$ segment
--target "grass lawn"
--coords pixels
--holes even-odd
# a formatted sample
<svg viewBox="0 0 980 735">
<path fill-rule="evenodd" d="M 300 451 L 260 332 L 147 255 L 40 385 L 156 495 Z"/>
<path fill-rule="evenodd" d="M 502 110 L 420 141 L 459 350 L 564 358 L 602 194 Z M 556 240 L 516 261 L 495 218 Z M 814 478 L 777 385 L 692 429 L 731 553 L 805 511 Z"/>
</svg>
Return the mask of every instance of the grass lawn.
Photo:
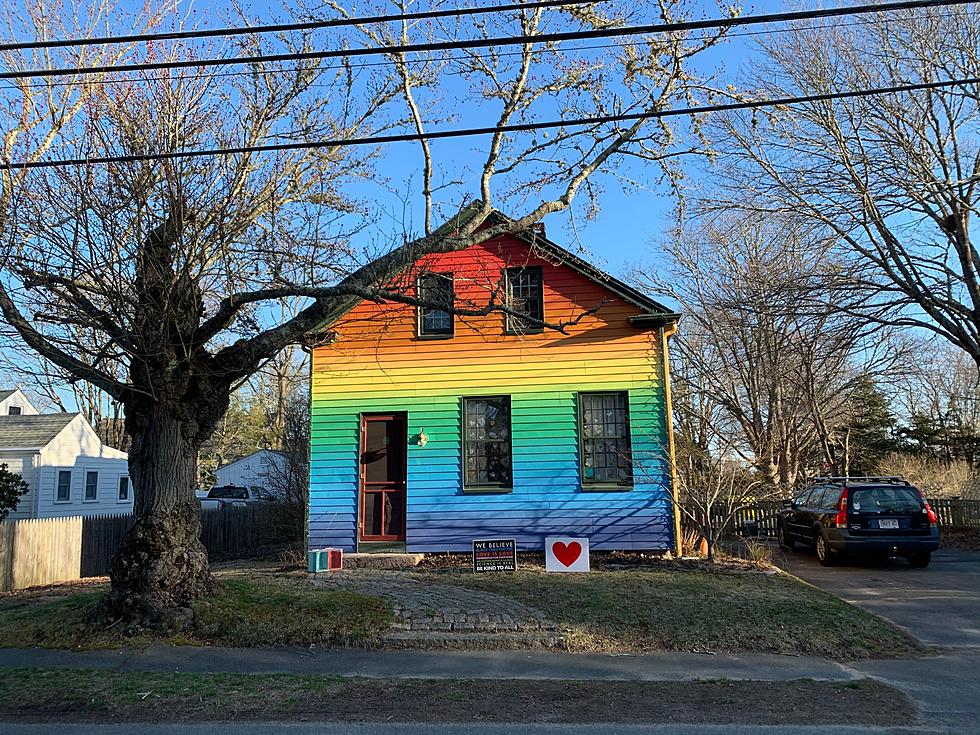
<svg viewBox="0 0 980 735">
<path fill-rule="evenodd" d="M 379 599 L 344 591 L 331 591 L 309 585 L 304 576 L 270 575 L 243 575 L 221 580 L 216 595 L 194 602 L 197 618 L 197 629 L 164 638 L 143 635 L 135 637 L 127 636 L 110 623 L 92 624 L 90 615 L 107 589 L 103 586 L 57 588 L 0 596 L 0 647 L 37 646 L 59 648 L 111 647 L 165 642 L 173 644 L 247 646 L 292 644 L 305 645 L 365 645 L 374 642 L 390 628 L 395 616 L 387 603 Z"/>
<path fill-rule="evenodd" d="M 802 680 L 783 682 L 731 681 L 662 682 L 374 679 L 335 678 L 317 676 L 115 672 L 88 670 L 0 669 L 0 716 L 4 721 L 57 719 L 135 722 L 139 721 L 306 720 L 353 722 L 623 722 L 797 724 L 902 725 L 915 720 L 915 709 L 903 694 L 879 682 L 868 680 L 837 682 Z"/>
<path fill-rule="evenodd" d="M 754 572 L 724 573 L 667 568 L 636 571 L 595 572 L 590 574 L 547 574 L 540 570 L 478 575 L 462 570 L 444 570 L 430 575 L 434 580 L 480 589 L 511 597 L 539 610 L 571 630 L 572 645 L 585 650 L 760 652 L 811 655 L 840 659 L 907 656 L 923 653 L 923 647 L 910 636 L 884 620 L 787 575 Z"/>
</svg>

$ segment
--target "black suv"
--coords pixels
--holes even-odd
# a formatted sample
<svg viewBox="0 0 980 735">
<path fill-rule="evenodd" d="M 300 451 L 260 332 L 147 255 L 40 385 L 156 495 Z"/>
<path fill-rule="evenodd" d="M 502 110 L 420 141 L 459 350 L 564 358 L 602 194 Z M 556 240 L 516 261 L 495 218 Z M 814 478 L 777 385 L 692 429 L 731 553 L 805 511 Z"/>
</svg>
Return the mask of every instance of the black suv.
<svg viewBox="0 0 980 735">
<path fill-rule="evenodd" d="M 791 551 L 797 542 L 814 545 L 819 562 L 825 566 L 831 566 L 842 553 L 856 553 L 905 556 L 913 567 L 928 566 L 932 552 L 939 547 L 938 519 L 919 490 L 901 477 L 876 477 L 842 478 L 818 478 L 780 510 L 777 527 L 780 546 Z"/>
</svg>

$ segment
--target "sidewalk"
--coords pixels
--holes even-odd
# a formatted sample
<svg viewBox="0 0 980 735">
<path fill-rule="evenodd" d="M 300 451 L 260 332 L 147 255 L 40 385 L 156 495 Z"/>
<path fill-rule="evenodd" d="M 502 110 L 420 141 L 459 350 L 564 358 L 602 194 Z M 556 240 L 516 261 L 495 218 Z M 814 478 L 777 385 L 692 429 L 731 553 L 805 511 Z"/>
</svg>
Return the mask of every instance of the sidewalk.
<svg viewBox="0 0 980 735">
<path fill-rule="evenodd" d="M 538 651 L 455 651 L 393 650 L 386 651 L 288 648 L 254 649 L 155 646 L 142 649 L 76 652 L 50 649 L 0 649 L 0 667 L 89 668 L 133 671 L 218 673 L 223 672 L 250 674 L 282 673 L 381 678 L 536 679 L 664 681 L 707 679 L 742 679 L 781 681 L 804 678 L 846 681 L 863 676 L 844 665 L 824 659 L 760 654 L 714 655 L 669 652 L 640 655 L 587 654 Z"/>
<path fill-rule="evenodd" d="M 648 681 L 691 681 L 701 679 L 784 681 L 797 679 L 848 680 L 871 677 L 904 691 L 919 708 L 921 721 L 905 729 L 827 727 L 821 729 L 793 728 L 686 726 L 619 728 L 624 733 L 800 733 L 963 733 L 980 732 L 980 650 L 959 650 L 914 660 L 883 660 L 841 663 L 819 658 L 755 654 L 737 655 L 706 655 L 691 653 L 657 653 L 641 655 L 584 654 L 541 651 L 310 650 L 298 648 L 249 649 L 159 646 L 142 649 L 73 652 L 47 649 L 0 649 L 0 668 L 30 667 L 100 669 L 122 671 L 237 673 L 251 674 L 284 673 L 379 678 L 391 678 Z M 384 726 L 337 724 L 316 731 L 322 733 L 388 733 Z M 219 730 L 181 723 L 181 733 L 253 733 L 252 726 L 243 724 Z M 3 725 L 4 733 L 44 733 L 33 726 Z M 586 732 L 575 725 L 541 729 L 541 733 Z M 531 732 L 488 724 L 480 733 Z M 301 725 L 276 725 L 276 732 L 306 732 Z M 126 732 L 165 733 L 169 729 L 141 726 Z M 429 724 L 427 732 L 463 733 L 465 729 L 445 729 Z M 80 724 L 78 733 L 109 733 L 109 729 L 91 730 Z M 60 732 L 74 732 L 59 724 Z"/>
</svg>

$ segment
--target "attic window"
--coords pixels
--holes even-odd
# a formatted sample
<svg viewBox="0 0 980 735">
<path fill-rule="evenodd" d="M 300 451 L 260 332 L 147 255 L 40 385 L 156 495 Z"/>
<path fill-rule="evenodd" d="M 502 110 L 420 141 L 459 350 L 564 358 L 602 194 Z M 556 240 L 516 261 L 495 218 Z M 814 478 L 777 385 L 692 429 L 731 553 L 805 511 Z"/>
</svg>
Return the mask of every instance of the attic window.
<svg viewBox="0 0 980 735">
<path fill-rule="evenodd" d="M 8 415 L 22 415 L 22 406 L 8 406 Z"/>
<path fill-rule="evenodd" d="M 507 307 L 516 314 L 507 314 L 505 318 L 505 332 L 513 334 L 541 333 L 544 329 L 540 323 L 544 318 L 542 271 L 540 267 L 507 268 L 505 274 Z"/>
<path fill-rule="evenodd" d="M 454 320 L 452 310 L 455 299 L 453 273 L 424 273 L 419 277 L 418 288 L 419 299 L 428 305 L 418 307 L 418 336 L 439 337 L 452 337 L 454 333 Z"/>
</svg>

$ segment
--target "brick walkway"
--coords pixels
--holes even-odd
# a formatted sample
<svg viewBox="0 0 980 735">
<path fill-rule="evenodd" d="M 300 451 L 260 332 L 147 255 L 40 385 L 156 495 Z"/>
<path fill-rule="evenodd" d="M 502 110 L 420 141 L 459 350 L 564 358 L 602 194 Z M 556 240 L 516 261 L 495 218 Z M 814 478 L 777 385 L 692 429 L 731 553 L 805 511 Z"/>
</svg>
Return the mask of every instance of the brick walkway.
<svg viewBox="0 0 980 735">
<path fill-rule="evenodd" d="M 484 645 L 522 647 L 559 646 L 563 643 L 560 626 L 546 618 L 544 614 L 515 600 L 487 592 L 432 582 L 406 570 L 344 570 L 343 571 L 317 575 L 312 583 L 328 588 L 345 589 L 389 600 L 396 615 L 394 630 L 386 639 L 388 643 L 408 646 L 477 647 Z"/>
</svg>

